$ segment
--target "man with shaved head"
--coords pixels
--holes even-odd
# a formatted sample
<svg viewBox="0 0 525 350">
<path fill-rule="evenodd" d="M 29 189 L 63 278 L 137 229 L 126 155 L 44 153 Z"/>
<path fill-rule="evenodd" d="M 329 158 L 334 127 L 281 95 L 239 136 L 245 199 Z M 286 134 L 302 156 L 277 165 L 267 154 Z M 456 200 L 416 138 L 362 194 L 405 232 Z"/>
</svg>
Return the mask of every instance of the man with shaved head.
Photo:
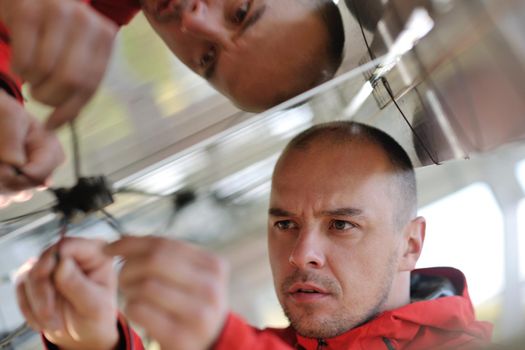
<svg viewBox="0 0 525 350">
<path fill-rule="evenodd" d="M 476 349 L 490 342 L 492 329 L 490 325 L 476 320 L 463 273 L 452 268 L 433 268 L 414 270 L 425 238 L 425 220 L 417 215 L 416 183 L 411 161 L 403 149 L 389 136 L 375 128 L 352 122 L 333 122 L 312 127 L 290 141 L 277 163 L 273 174 L 268 219 L 268 249 L 276 293 L 290 324 L 286 329 L 256 329 L 228 310 L 226 269 L 223 260 L 208 252 L 191 244 L 159 237 L 128 237 L 107 245 L 102 242 L 77 239 L 68 239 L 48 249 L 22 279 L 18 286 L 19 304 L 30 325 L 43 332 L 50 349 L 131 349 L 140 346 L 140 340 L 117 313 L 115 300 L 116 278 L 111 272 L 111 256 L 121 256 L 123 263 L 118 282 L 126 303 L 124 314 L 139 325 L 165 349 L 268 349 L 337 350 L 386 349 Z M 60 250 L 61 261 L 52 260 Z"/>
</svg>

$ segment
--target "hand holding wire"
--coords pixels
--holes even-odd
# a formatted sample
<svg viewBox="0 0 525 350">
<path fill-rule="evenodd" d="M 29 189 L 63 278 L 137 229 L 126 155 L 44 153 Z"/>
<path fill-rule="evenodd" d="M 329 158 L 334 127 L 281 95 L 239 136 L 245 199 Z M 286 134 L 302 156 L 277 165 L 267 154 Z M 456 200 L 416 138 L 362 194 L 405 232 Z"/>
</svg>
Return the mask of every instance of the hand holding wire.
<svg viewBox="0 0 525 350">
<path fill-rule="evenodd" d="M 13 98 L 0 90 L 0 195 L 11 195 L 20 191 L 35 187 L 44 185 L 52 173 L 64 160 L 64 151 L 54 132 L 49 131 L 33 117 Z"/>
<path fill-rule="evenodd" d="M 104 241 L 78 238 L 63 238 L 57 243 L 45 250 L 40 257 L 20 274 L 17 284 L 17 297 L 20 308 L 30 327 L 39 332 L 43 332 L 47 339 L 60 348 L 69 349 L 113 349 L 118 341 L 116 289 L 117 283 L 112 258 L 103 253 Z M 55 259 L 58 254 L 61 259 Z"/>
</svg>

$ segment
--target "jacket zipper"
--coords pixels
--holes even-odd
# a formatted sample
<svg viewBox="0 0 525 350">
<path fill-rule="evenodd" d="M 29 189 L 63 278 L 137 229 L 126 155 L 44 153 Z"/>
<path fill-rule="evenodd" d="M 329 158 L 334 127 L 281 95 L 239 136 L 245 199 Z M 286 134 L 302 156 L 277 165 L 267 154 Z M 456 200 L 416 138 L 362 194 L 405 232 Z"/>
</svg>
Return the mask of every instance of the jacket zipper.
<svg viewBox="0 0 525 350">
<path fill-rule="evenodd" d="M 396 350 L 390 339 L 386 338 L 387 337 L 383 337 L 382 339 L 386 346 L 388 350 Z"/>
<path fill-rule="evenodd" d="M 326 341 L 323 339 L 317 339 L 318 343 L 316 350 L 322 350 L 328 345 Z"/>
</svg>

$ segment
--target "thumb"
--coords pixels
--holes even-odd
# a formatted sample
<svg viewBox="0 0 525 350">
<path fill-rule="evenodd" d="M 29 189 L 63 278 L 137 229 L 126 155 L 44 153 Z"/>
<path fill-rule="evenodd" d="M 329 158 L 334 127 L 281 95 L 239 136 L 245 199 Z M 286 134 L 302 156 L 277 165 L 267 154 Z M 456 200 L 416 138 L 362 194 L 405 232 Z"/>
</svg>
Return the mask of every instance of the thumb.
<svg viewBox="0 0 525 350">
<path fill-rule="evenodd" d="M 25 139 L 29 129 L 30 121 L 29 115 L 18 102 L 2 90 L 0 90 L 0 161 L 19 167 L 25 164 L 26 160 L 25 145 Z"/>
<path fill-rule="evenodd" d="M 55 130 L 59 128 L 66 123 L 71 121 L 75 119 L 78 115 L 88 99 L 82 95 L 75 95 L 72 97 L 62 105 L 56 108 L 47 119 L 45 126 L 48 130 Z"/>
<path fill-rule="evenodd" d="M 78 266 L 72 258 L 62 257 L 54 276 L 55 284 L 57 289 L 60 293 L 73 307 L 79 315 L 86 316 L 95 315 L 100 308 L 106 308 L 113 296 L 101 286 L 90 280 Z"/>
</svg>

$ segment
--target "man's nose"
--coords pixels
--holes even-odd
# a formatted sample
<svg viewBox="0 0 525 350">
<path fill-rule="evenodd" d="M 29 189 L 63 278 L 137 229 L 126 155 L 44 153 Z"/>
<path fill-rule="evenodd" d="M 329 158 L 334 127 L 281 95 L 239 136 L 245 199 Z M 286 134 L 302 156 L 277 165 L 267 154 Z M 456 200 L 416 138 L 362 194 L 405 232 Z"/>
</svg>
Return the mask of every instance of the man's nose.
<svg viewBox="0 0 525 350">
<path fill-rule="evenodd" d="M 310 268 L 322 268 L 325 264 L 325 256 L 323 250 L 323 246 L 321 237 L 319 233 L 313 230 L 304 230 L 299 233 L 292 252 L 291 253 L 289 259 L 289 263 L 294 266 L 301 269 Z"/>
<path fill-rule="evenodd" d="M 230 33 L 226 27 L 222 15 L 210 9 L 205 1 L 199 0 L 193 0 L 184 10 L 181 16 L 181 30 L 194 37 L 212 42 L 220 46 L 225 47 L 229 45 Z"/>
</svg>

